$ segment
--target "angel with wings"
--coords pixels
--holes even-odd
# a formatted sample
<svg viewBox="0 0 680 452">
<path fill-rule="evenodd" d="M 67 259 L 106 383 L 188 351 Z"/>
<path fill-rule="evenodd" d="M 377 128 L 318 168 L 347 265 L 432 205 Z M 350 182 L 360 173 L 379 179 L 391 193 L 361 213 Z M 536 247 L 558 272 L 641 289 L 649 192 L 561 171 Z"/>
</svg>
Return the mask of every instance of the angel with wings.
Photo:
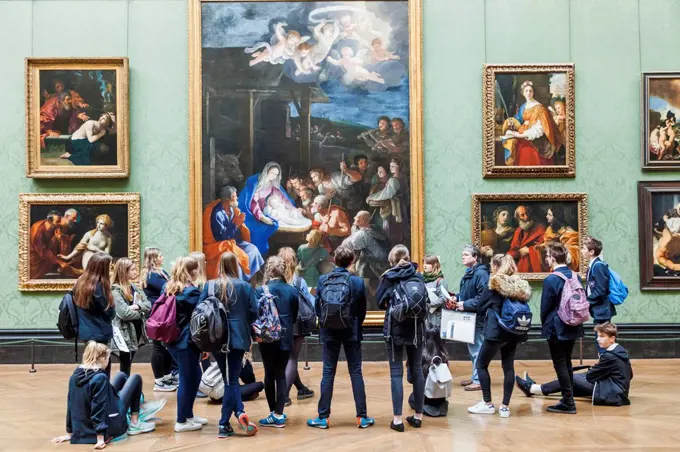
<svg viewBox="0 0 680 452">
<path fill-rule="evenodd" d="M 356 56 L 351 47 L 343 47 L 340 51 L 340 55 L 333 51 L 331 53 L 335 56 L 328 56 L 327 61 L 333 65 L 342 67 L 345 71 L 345 80 L 350 83 L 354 81 L 363 82 L 371 81 L 377 83 L 384 84 L 385 80 L 376 72 L 370 71 L 362 66 L 363 58 L 367 50 L 365 49 L 359 51 Z"/>
<path fill-rule="evenodd" d="M 274 32 L 269 43 L 265 42 L 258 42 L 253 46 L 245 49 L 245 53 L 250 54 L 253 58 L 249 63 L 250 67 L 263 62 L 268 62 L 271 64 L 283 64 L 285 61 L 294 57 L 299 45 L 307 41 L 312 38 L 309 36 L 302 37 L 299 32 L 294 30 L 288 31 L 284 30 L 288 23 L 282 22 L 278 22 L 274 28 Z"/>
</svg>

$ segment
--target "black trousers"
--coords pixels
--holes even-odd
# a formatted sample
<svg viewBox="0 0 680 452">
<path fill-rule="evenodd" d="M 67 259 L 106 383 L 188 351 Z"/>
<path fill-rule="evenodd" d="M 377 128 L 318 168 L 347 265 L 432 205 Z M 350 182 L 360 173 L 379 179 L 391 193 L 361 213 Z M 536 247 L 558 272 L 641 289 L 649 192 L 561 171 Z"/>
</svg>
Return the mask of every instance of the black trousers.
<svg viewBox="0 0 680 452">
<path fill-rule="evenodd" d="M 134 357 L 136 352 L 132 351 L 133 352 L 118 352 L 118 357 L 120 364 L 120 372 L 124 373 L 129 376 L 131 373 L 131 368 Z"/>
<path fill-rule="evenodd" d="M 290 351 L 281 350 L 279 341 L 274 343 L 264 343 L 260 344 L 260 353 L 261 353 L 265 376 L 264 381 L 264 388 L 270 411 L 278 415 L 283 414 L 285 402 L 288 394 L 288 388 L 285 371 L 290 355 Z"/>
<path fill-rule="evenodd" d="M 574 397 L 593 397 L 594 386 L 595 385 L 587 381 L 585 374 L 575 374 L 573 377 L 573 393 Z M 555 380 L 541 385 L 541 391 L 544 395 L 548 395 L 560 392 L 561 390 L 560 385 L 558 380 Z"/>
<path fill-rule="evenodd" d="M 503 405 L 509 405 L 514 387 L 515 379 L 514 360 L 517 344 L 516 340 L 511 342 L 484 339 L 476 360 L 476 366 L 483 394 L 484 401 L 488 403 L 492 401 L 491 392 L 491 381 L 488 369 L 490 362 L 500 349 L 503 372 L 504 374 L 503 393 Z"/>
<path fill-rule="evenodd" d="M 165 346 L 159 341 L 154 340 L 151 357 L 151 365 L 155 379 L 161 379 L 166 375 L 170 374 L 173 368 L 174 360 Z"/>
<path fill-rule="evenodd" d="M 573 382 L 572 353 L 575 341 L 571 340 L 564 341 L 553 338 L 548 340 L 548 344 L 554 368 L 556 372 L 562 396 L 562 402 L 566 405 L 571 407 L 575 406 L 573 390 Z"/>
</svg>

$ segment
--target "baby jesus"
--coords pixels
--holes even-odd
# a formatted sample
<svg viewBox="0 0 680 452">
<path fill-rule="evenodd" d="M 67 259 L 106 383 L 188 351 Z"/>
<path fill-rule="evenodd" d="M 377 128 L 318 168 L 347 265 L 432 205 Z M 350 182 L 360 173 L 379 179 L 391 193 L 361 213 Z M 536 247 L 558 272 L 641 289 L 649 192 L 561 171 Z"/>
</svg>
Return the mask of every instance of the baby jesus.
<svg viewBox="0 0 680 452">
<path fill-rule="evenodd" d="M 282 224 L 295 226 L 308 224 L 310 222 L 299 210 L 289 203 L 286 203 L 279 195 L 273 194 L 268 197 L 263 213 L 267 216 L 276 220 Z"/>
</svg>

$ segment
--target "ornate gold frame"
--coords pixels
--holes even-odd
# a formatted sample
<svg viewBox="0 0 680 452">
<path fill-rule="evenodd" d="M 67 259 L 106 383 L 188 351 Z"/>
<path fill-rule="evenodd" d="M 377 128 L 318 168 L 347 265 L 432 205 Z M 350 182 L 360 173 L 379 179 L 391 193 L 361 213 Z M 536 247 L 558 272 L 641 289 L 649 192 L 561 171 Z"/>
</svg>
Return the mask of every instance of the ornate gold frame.
<svg viewBox="0 0 680 452">
<path fill-rule="evenodd" d="M 29 194 L 23 193 L 19 195 L 19 291 L 62 291 L 71 289 L 76 279 L 55 280 L 39 279 L 30 279 L 29 275 L 30 261 L 30 206 L 36 204 L 48 205 L 67 204 L 128 204 L 128 256 L 134 263 L 139 263 L 140 253 L 140 193 L 33 193 Z"/>
<path fill-rule="evenodd" d="M 486 64 L 483 68 L 483 143 L 482 174 L 484 178 L 508 178 L 512 177 L 527 178 L 575 177 L 575 72 L 573 62 L 563 64 L 538 64 L 498 65 Z M 566 160 L 565 165 L 543 166 L 503 166 L 495 164 L 495 132 L 494 128 L 495 102 L 495 77 L 497 73 L 550 73 L 553 72 L 563 72 L 567 74 L 567 115 Z"/>
<path fill-rule="evenodd" d="M 25 59 L 25 103 L 26 125 L 26 177 L 51 179 L 112 178 L 129 178 L 129 109 L 128 86 L 128 57 L 78 58 L 34 58 L 30 57 Z M 69 166 L 41 165 L 39 140 L 40 134 L 40 108 L 39 71 L 44 70 L 70 70 L 68 69 L 112 70 L 116 70 L 117 90 L 116 96 L 117 110 L 117 165 Z"/>
<path fill-rule="evenodd" d="M 550 194 L 528 193 L 522 193 L 518 194 L 472 194 L 472 239 L 473 243 L 479 246 L 481 245 L 481 203 L 486 202 L 515 202 L 530 201 L 534 202 L 539 201 L 577 201 L 578 207 L 579 250 L 581 247 L 584 239 L 588 234 L 588 210 L 587 203 L 588 195 L 585 193 L 554 193 Z M 519 275 L 524 279 L 528 281 L 539 281 L 545 279 L 550 273 L 520 273 Z M 581 275 L 586 275 L 587 271 L 587 263 L 581 259 L 580 264 L 580 271 Z"/>
<path fill-rule="evenodd" d="M 422 0 L 407 0 L 409 8 L 409 74 L 410 130 L 411 218 L 412 227 L 411 252 L 413 261 L 420 262 L 425 254 L 425 241 L 424 218 L 425 211 L 423 173 L 424 164 L 422 58 L 423 49 L 422 28 Z M 201 4 L 213 2 L 230 2 L 243 0 L 189 0 L 188 14 L 189 46 L 189 205 L 190 249 L 202 249 L 202 230 L 201 226 L 202 208 L 201 150 L 202 136 L 202 60 L 201 35 Z M 369 311 L 364 325 L 382 325 L 384 313 L 380 311 Z M 272 1 L 270 0 L 248 0 L 252 1 Z"/>
</svg>

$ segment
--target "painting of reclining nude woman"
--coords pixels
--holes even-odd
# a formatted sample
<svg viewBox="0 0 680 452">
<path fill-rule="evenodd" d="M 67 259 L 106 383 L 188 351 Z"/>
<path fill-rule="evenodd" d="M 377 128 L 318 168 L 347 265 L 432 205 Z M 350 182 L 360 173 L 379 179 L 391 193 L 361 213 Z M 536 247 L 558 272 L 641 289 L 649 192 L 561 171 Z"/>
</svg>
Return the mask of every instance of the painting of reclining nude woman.
<svg viewBox="0 0 680 452">
<path fill-rule="evenodd" d="M 192 186 L 192 247 L 206 253 L 208 277 L 215 277 L 220 256 L 227 251 L 236 253 L 243 279 L 255 282 L 261 280 L 265 259 L 287 246 L 297 252 L 297 271 L 314 291 L 321 275 L 334 269 L 332 254 L 341 244 L 354 249 L 357 258 L 351 269 L 365 280 L 371 310 L 377 310 L 374 295 L 379 276 L 387 269 L 387 254 L 396 243 L 412 247 L 415 259 L 422 255 L 422 199 L 412 200 L 412 193 L 422 198 L 421 119 L 413 110 L 420 102 L 419 47 L 408 17 L 419 12 L 419 1 L 217 2 L 191 1 L 191 64 L 201 64 L 191 82 L 192 101 L 204 105 L 198 118 L 198 109 L 192 111 L 191 163 L 195 182 Z"/>
<path fill-rule="evenodd" d="M 105 193 L 99 194 L 20 194 L 20 290 L 61 290 L 70 289 L 75 281 L 83 272 L 94 253 L 102 252 L 111 255 L 114 261 L 125 256 L 137 262 L 139 256 L 139 195 L 134 193 Z"/>
<path fill-rule="evenodd" d="M 128 139 L 127 58 L 101 59 L 62 59 L 28 58 L 26 63 L 27 79 L 27 97 L 26 106 L 29 123 L 28 132 L 28 177 L 65 178 L 127 177 L 129 173 Z"/>
<path fill-rule="evenodd" d="M 547 248 L 550 242 L 561 242 L 568 251 L 567 264 L 573 271 L 583 272 L 588 263 L 582 261 L 580 252 L 582 240 L 587 234 L 587 198 L 585 194 L 570 194 L 483 194 L 473 195 L 473 240 L 480 248 L 483 262 L 488 263 L 495 254 L 509 254 L 514 258 L 519 272 L 524 279 L 533 280 L 543 279 L 550 271 L 545 260 Z"/>
<path fill-rule="evenodd" d="M 569 64 L 558 65 L 485 65 L 484 70 L 484 143 L 483 176 L 488 177 L 575 177 L 574 124 L 574 66 Z"/>
</svg>

